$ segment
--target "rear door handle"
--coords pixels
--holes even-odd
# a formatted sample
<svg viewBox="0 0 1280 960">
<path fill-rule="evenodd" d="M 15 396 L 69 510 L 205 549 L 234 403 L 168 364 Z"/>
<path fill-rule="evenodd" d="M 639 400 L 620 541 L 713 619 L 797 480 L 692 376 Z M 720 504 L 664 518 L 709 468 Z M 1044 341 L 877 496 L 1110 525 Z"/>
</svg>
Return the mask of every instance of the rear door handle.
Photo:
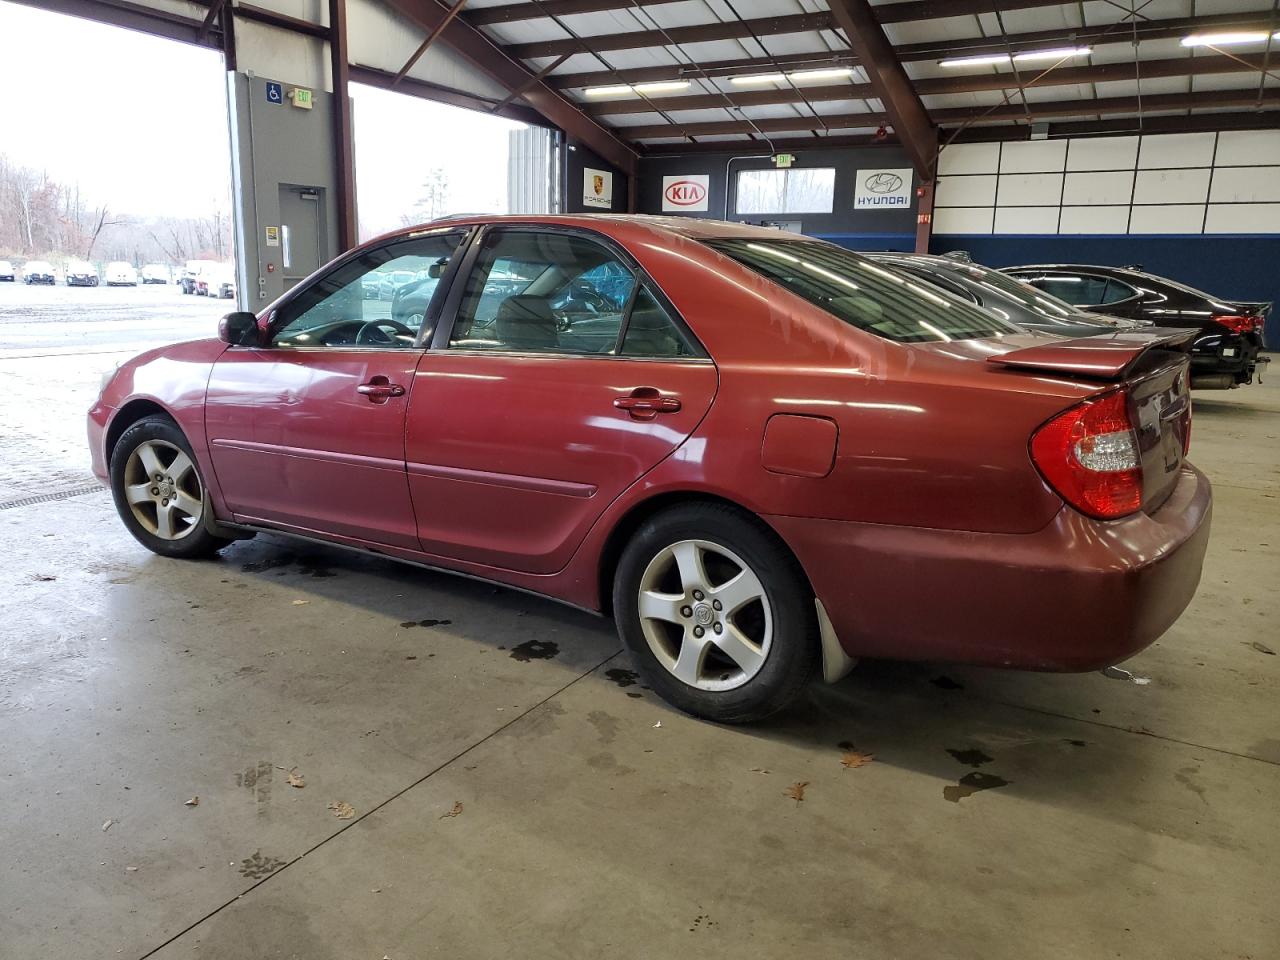
<svg viewBox="0 0 1280 960">
<path fill-rule="evenodd" d="M 367 396 L 371 403 L 385 403 L 390 398 L 403 396 L 406 390 L 402 385 L 390 383 L 387 377 L 381 376 L 375 376 L 367 383 L 359 385 L 356 389 L 358 393 Z"/>
<path fill-rule="evenodd" d="M 673 413 L 681 410 L 682 404 L 678 398 L 661 394 L 655 387 L 639 387 L 627 395 L 614 398 L 613 404 L 616 408 L 628 411 L 632 419 L 645 421 L 655 419 L 658 413 Z"/>
</svg>

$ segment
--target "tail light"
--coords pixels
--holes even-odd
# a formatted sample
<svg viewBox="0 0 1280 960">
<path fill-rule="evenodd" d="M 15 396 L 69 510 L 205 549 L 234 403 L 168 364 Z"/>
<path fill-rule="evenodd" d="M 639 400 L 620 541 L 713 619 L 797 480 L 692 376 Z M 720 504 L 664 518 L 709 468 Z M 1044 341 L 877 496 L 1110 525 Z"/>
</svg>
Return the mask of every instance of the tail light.
<svg viewBox="0 0 1280 960">
<path fill-rule="evenodd" d="M 1214 317 L 1214 322 L 1235 334 L 1244 334 L 1252 332 L 1260 328 L 1263 323 L 1263 317 L 1231 315 Z"/>
<path fill-rule="evenodd" d="M 1032 459 L 1046 480 L 1068 503 L 1085 514 L 1100 519 L 1112 519 L 1136 512 L 1141 508 L 1143 478 L 1137 437 L 1129 417 L 1127 393 L 1120 390 L 1084 402 L 1063 412 L 1039 428 L 1031 439 Z"/>
</svg>

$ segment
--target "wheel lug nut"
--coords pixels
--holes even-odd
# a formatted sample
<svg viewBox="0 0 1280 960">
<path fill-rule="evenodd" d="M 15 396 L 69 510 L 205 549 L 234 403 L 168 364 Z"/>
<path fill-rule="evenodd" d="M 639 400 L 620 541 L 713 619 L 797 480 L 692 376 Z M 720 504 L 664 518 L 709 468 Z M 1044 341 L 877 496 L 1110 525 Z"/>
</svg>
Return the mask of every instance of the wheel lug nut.
<svg viewBox="0 0 1280 960">
<path fill-rule="evenodd" d="M 722 603 L 718 600 L 713 600 L 712 607 L 713 605 L 714 610 L 718 611 L 722 610 Z"/>
<path fill-rule="evenodd" d="M 157 496 L 159 493 L 158 487 L 154 487 L 149 491 L 153 496 Z"/>
<path fill-rule="evenodd" d="M 168 502 L 169 502 L 168 499 L 162 499 L 161 504 L 163 506 L 167 506 Z"/>
<path fill-rule="evenodd" d="M 720 622 L 716 622 L 713 626 L 713 630 L 717 635 L 722 634 L 723 630 L 723 626 Z"/>
<path fill-rule="evenodd" d="M 687 618 L 692 616 L 692 610 L 690 606 L 685 606 L 681 608 L 681 615 Z"/>
<path fill-rule="evenodd" d="M 693 596 L 696 601 L 702 601 L 705 597 L 704 593 L 700 590 L 693 590 Z"/>
<path fill-rule="evenodd" d="M 701 626 L 695 626 L 693 632 L 695 637 L 700 638 L 704 635 L 705 631 Z"/>
</svg>

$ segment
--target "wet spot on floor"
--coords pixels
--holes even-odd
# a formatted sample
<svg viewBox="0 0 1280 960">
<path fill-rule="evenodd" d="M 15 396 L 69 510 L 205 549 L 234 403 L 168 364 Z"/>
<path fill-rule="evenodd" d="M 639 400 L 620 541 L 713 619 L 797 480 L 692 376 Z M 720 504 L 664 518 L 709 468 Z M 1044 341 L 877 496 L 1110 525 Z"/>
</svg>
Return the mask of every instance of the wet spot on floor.
<svg viewBox="0 0 1280 960">
<path fill-rule="evenodd" d="M 602 745 L 611 743 L 616 739 L 619 728 L 619 723 L 618 719 L 604 711 L 596 710 L 590 712 L 587 717 L 588 721 L 596 730 L 599 735 L 599 741 Z"/>
<path fill-rule="evenodd" d="M 259 816 L 265 815 L 270 802 L 273 771 L 274 767 L 272 763 L 264 760 L 236 774 L 236 785 L 248 791 L 252 796 Z"/>
<path fill-rule="evenodd" d="M 270 875 L 286 865 L 285 861 L 275 857 L 263 855 L 259 849 L 252 856 L 242 860 L 239 870 L 242 876 L 251 879 L 260 879 Z"/>
<path fill-rule="evenodd" d="M 980 791 L 1007 786 L 1010 782 L 996 775 L 979 772 L 973 772 L 966 775 L 959 780 L 957 784 L 945 786 L 943 792 L 944 800 L 957 803 L 962 799 Z"/>
<path fill-rule="evenodd" d="M 295 558 L 294 554 L 286 552 L 281 554 L 256 561 L 247 562 L 241 565 L 242 572 L 261 572 L 287 566 L 294 562 Z"/>
<path fill-rule="evenodd" d="M 521 662 L 528 662 L 535 659 L 540 660 L 555 658 L 559 652 L 558 644 L 552 641 L 535 640 L 527 641 L 512 648 L 510 652 L 510 657 Z"/>
<path fill-rule="evenodd" d="M 1194 766 L 1187 766 L 1180 769 L 1175 775 L 1175 779 L 1189 790 L 1198 795 L 1202 802 L 1207 803 L 1205 795 L 1205 788 L 1198 782 L 1197 777 L 1201 768 Z"/>
<path fill-rule="evenodd" d="M 940 675 L 929 681 L 934 685 L 945 690 L 960 690 L 964 689 L 963 685 L 946 675 Z"/>
<path fill-rule="evenodd" d="M 637 699 L 643 699 L 643 694 L 636 692 L 627 692 L 626 696 L 630 698 Z"/>
<path fill-rule="evenodd" d="M 697 915 L 689 928 L 689 932 L 695 932 L 701 929 L 708 929 L 715 926 L 715 921 L 711 920 L 708 915 Z"/>
<path fill-rule="evenodd" d="M 1087 746 L 1087 741 L 1079 739 L 1064 738 L 1063 742 L 1078 747 L 1083 747 Z"/>
<path fill-rule="evenodd" d="M 976 768 L 986 763 L 992 762 L 993 758 L 982 751 L 978 749 L 954 749 L 948 748 L 947 753 L 951 755 L 955 760 L 962 764 Z"/>
<path fill-rule="evenodd" d="M 614 668 L 605 671 L 605 677 L 614 683 L 623 688 L 635 685 L 639 682 L 639 675 L 636 671 L 618 668 Z"/>
<path fill-rule="evenodd" d="M 425 618 L 425 619 L 414 621 L 413 620 L 401 622 L 400 626 L 403 628 L 426 627 L 427 628 L 444 625 L 449 625 L 453 622 L 448 619 L 439 619 Z"/>
</svg>

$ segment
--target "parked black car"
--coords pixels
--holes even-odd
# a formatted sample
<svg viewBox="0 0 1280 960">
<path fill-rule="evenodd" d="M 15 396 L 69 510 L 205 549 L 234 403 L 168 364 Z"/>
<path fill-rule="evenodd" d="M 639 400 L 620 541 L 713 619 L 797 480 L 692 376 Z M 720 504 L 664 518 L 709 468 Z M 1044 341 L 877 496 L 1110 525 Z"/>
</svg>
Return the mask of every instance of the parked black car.
<svg viewBox="0 0 1280 960">
<path fill-rule="evenodd" d="M 1191 346 L 1192 387 L 1198 388 L 1231 388 L 1252 382 L 1259 365 L 1269 360 L 1259 357 L 1263 328 L 1272 303 L 1225 301 L 1189 286 L 1144 272 L 1139 266 L 1119 268 L 1107 266 L 1058 264 L 1006 268 L 1004 272 L 1025 281 L 1047 293 L 1091 311 L 1132 318 L 1147 319 L 1162 327 L 1197 327 L 1201 331 Z"/>
<path fill-rule="evenodd" d="M 1097 336 L 1112 333 L 1119 329 L 1133 329 L 1149 326 L 1148 322 L 1114 318 L 1088 312 L 991 268 L 953 257 L 886 252 L 863 255 L 898 272 L 926 282 L 953 295 L 991 310 L 1007 320 L 1029 329 L 1069 337 Z"/>
</svg>

